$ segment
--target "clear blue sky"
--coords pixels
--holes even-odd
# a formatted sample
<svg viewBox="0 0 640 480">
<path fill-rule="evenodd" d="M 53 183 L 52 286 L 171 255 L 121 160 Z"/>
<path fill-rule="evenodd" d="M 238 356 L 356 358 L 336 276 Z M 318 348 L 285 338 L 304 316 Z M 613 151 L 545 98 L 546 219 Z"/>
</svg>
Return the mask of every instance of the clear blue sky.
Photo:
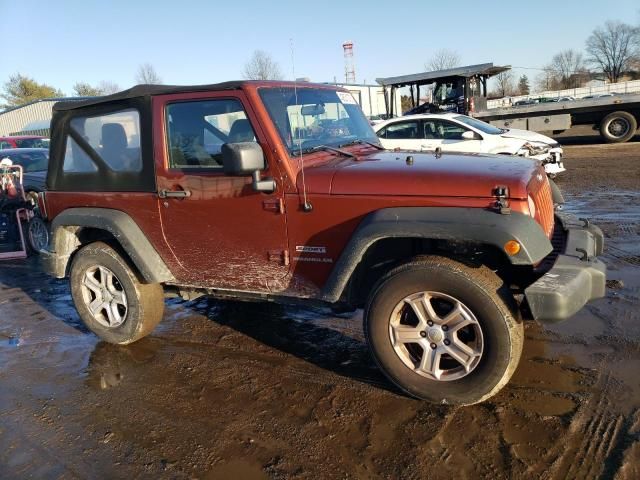
<svg viewBox="0 0 640 480">
<path fill-rule="evenodd" d="M 138 64 L 150 62 L 166 84 L 188 84 L 209 83 L 240 78 L 243 66 L 255 49 L 266 50 L 278 62 L 286 78 L 291 78 L 290 37 L 295 41 L 295 76 L 308 76 L 314 81 L 340 81 L 344 74 L 342 44 L 346 39 L 354 42 L 356 81 L 371 83 L 378 77 L 419 72 L 435 50 L 446 48 L 459 52 L 463 64 L 490 62 L 525 67 L 542 67 L 558 51 L 568 48 L 583 49 L 585 40 L 594 28 L 610 19 L 640 24 L 640 3 L 636 0 L 585 0 L 578 2 L 537 0 L 509 2 L 466 0 L 432 2 L 413 0 L 394 2 L 327 0 L 322 2 L 247 0 L 238 1 L 190 0 L 175 1 L 157 0 L 0 0 L 3 60 L 0 64 L 0 82 L 4 83 L 11 74 L 18 72 L 54 86 L 71 95 L 73 83 L 80 81 L 96 84 L 103 80 L 113 81 L 124 88 L 132 86 Z M 525 72 L 533 79 L 537 71 Z"/>
</svg>

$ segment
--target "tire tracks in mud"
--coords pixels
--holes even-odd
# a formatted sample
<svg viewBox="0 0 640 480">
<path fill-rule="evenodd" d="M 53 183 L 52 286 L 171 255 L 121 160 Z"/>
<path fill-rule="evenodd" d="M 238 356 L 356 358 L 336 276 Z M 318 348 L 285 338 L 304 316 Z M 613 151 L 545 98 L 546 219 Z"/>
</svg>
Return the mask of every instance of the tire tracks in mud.
<svg viewBox="0 0 640 480">
<path fill-rule="evenodd" d="M 640 266 L 640 256 L 634 254 L 609 243 L 605 248 L 605 253 L 616 259 L 635 267 Z"/>
<path fill-rule="evenodd" d="M 581 405 L 571 421 L 565 441 L 557 443 L 539 462 L 528 469 L 527 474 L 538 474 L 541 479 L 550 480 L 608 478 L 613 478 L 622 464 L 624 447 L 627 442 L 630 425 L 629 418 L 618 412 L 609 399 L 616 394 L 616 382 L 608 372 L 592 388 L 597 392 Z"/>
</svg>

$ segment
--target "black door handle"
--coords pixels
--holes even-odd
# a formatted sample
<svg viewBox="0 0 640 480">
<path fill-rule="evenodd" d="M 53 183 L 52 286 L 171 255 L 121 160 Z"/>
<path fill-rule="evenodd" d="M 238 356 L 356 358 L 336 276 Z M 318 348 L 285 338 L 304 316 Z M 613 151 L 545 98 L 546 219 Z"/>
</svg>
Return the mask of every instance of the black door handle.
<svg viewBox="0 0 640 480">
<path fill-rule="evenodd" d="M 161 198 L 186 198 L 191 196 L 191 192 L 187 190 L 164 190 L 164 189 L 159 191 L 158 196 Z"/>
</svg>

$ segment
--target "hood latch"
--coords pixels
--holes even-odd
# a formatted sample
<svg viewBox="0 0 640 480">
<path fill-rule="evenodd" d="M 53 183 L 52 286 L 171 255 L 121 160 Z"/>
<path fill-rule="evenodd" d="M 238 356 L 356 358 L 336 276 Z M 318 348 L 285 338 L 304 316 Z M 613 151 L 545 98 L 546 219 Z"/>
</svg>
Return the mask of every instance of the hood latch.
<svg viewBox="0 0 640 480">
<path fill-rule="evenodd" d="M 511 214 L 510 204 L 508 200 L 509 195 L 509 191 L 508 187 L 504 186 L 498 186 L 493 190 L 493 194 L 496 198 L 495 207 L 501 214 L 506 215 Z"/>
</svg>

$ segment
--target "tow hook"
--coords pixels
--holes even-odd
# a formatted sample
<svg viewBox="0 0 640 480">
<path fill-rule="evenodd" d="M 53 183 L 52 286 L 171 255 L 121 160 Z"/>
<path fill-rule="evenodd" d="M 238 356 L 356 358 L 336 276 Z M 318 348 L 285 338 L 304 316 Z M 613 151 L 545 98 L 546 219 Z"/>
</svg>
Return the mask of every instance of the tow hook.
<svg viewBox="0 0 640 480">
<path fill-rule="evenodd" d="M 496 198 L 495 206 L 501 214 L 506 215 L 511 214 L 511 211 L 508 199 L 509 193 L 508 187 L 504 186 L 498 186 L 493 190 L 493 194 Z"/>
<path fill-rule="evenodd" d="M 581 248 L 576 248 L 576 250 L 577 252 L 582 254 L 582 256 L 580 258 L 581 261 L 588 261 L 590 260 L 588 252 L 585 249 Z"/>
</svg>

